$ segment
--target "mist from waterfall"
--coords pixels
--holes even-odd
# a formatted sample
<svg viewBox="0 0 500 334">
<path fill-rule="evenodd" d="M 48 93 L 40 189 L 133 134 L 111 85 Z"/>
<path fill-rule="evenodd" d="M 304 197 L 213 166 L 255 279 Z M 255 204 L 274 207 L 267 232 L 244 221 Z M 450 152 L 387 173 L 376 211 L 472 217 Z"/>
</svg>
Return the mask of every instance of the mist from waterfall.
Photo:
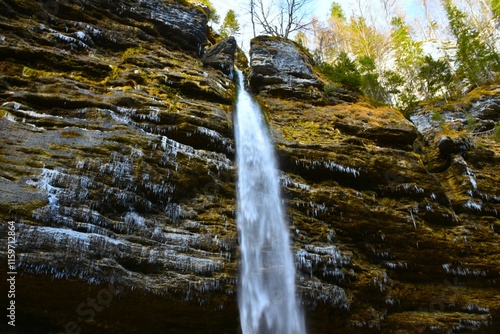
<svg viewBox="0 0 500 334">
<path fill-rule="evenodd" d="M 238 173 L 237 192 L 237 220 L 240 243 L 241 259 L 240 286 L 238 298 L 241 325 L 243 334 L 305 334 L 304 317 L 296 296 L 295 281 L 295 268 L 291 249 L 289 232 L 280 195 L 279 182 L 273 146 L 259 106 L 244 88 L 242 72 L 237 71 L 238 83 L 238 98 L 236 107 L 235 128 Z"/>
</svg>

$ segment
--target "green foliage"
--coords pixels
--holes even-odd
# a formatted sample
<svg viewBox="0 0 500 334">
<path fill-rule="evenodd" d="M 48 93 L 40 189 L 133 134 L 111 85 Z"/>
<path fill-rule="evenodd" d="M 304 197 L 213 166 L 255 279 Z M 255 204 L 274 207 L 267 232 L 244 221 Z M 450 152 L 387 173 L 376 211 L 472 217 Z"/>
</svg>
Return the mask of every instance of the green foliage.
<svg viewBox="0 0 500 334">
<path fill-rule="evenodd" d="M 449 63 L 443 60 L 434 60 L 431 55 L 424 56 L 423 62 L 419 69 L 418 76 L 421 81 L 422 85 L 422 90 L 424 94 L 426 99 L 431 99 L 436 96 L 439 90 L 443 89 L 449 90 L 449 87 L 452 81 L 452 72 Z"/>
<path fill-rule="evenodd" d="M 492 0 L 491 2 L 492 12 L 493 12 L 495 16 L 500 16 L 500 0 Z"/>
<path fill-rule="evenodd" d="M 220 22 L 220 17 L 217 13 L 210 0 L 199 0 L 196 2 L 199 2 L 206 6 L 209 10 L 210 14 L 209 15 L 208 20 L 213 22 L 217 24 Z"/>
<path fill-rule="evenodd" d="M 436 109 L 432 111 L 431 120 L 438 123 L 439 126 L 443 126 L 445 123 L 445 119 L 441 113 L 440 114 L 439 110 Z"/>
<path fill-rule="evenodd" d="M 376 65 L 375 60 L 371 57 L 367 55 L 362 55 L 357 59 L 360 66 L 360 71 L 368 73 L 373 73 L 376 69 Z"/>
<path fill-rule="evenodd" d="M 392 39 L 393 37 L 394 48 L 396 52 L 396 60 L 399 66 L 409 77 L 416 77 L 416 70 L 423 61 L 423 52 L 420 42 L 415 42 L 411 36 L 410 27 L 405 23 L 401 17 L 394 17 L 391 22 L 393 28 L 391 33 Z"/>
<path fill-rule="evenodd" d="M 361 74 L 360 82 L 361 86 L 361 91 L 371 100 L 378 102 L 385 102 L 385 91 L 379 81 L 379 75 L 376 71 L 376 65 L 375 60 L 371 57 L 367 55 L 362 56 L 358 57 L 359 70 Z"/>
<path fill-rule="evenodd" d="M 401 92 L 399 87 L 400 87 L 405 83 L 405 79 L 398 73 L 394 71 L 390 70 L 384 72 L 382 77 L 383 81 L 383 85 L 385 89 L 388 94 L 396 95 L 400 93 Z"/>
<path fill-rule="evenodd" d="M 497 142 L 500 142 L 500 121 L 495 127 L 492 135 L 491 138 Z"/>
<path fill-rule="evenodd" d="M 410 27 L 405 23 L 401 17 L 394 17 L 391 22 L 392 26 L 391 34 L 396 57 L 396 63 L 400 72 L 402 73 L 404 80 L 397 96 L 397 100 L 396 107 L 406 114 L 415 106 L 418 100 L 416 93 L 420 86 L 418 73 L 424 58 L 421 43 L 414 41 L 411 35 Z"/>
<path fill-rule="evenodd" d="M 223 23 L 221 27 L 220 35 L 224 38 L 231 36 L 235 36 L 239 34 L 240 32 L 240 26 L 237 20 L 235 12 L 231 9 L 227 12 L 227 13 L 223 21 Z"/>
<path fill-rule="evenodd" d="M 354 91 L 359 92 L 361 85 L 361 77 L 356 65 L 349 57 L 346 52 L 341 52 L 337 59 L 333 65 L 325 63 L 320 66 L 321 71 L 331 80 L 334 82 L 337 82 Z"/>
<path fill-rule="evenodd" d="M 404 87 L 404 88 L 400 93 L 398 96 L 398 99 L 396 104 L 395 107 L 402 112 L 405 117 L 408 118 L 413 110 L 418 104 L 418 98 L 415 93 L 416 92 L 408 87 Z"/>
<path fill-rule="evenodd" d="M 344 13 L 340 4 L 336 2 L 333 2 L 330 9 L 330 17 L 333 18 L 339 19 L 343 21 L 346 19 Z"/>
<path fill-rule="evenodd" d="M 477 119 L 470 113 L 467 113 L 465 114 L 466 122 L 465 128 L 470 132 L 474 132 L 474 131 L 477 127 L 478 123 Z"/>
<path fill-rule="evenodd" d="M 334 95 L 338 93 L 339 91 L 339 87 L 333 84 L 329 83 L 330 84 L 325 85 L 323 89 L 324 92 L 328 95 Z"/>
<path fill-rule="evenodd" d="M 490 82 L 494 79 L 494 71 L 500 69 L 500 57 L 485 43 L 481 39 L 479 32 L 474 28 L 468 24 L 468 19 L 465 13 L 461 11 L 449 0 L 443 0 L 443 4 L 450 24 L 451 30 L 457 41 L 457 51 L 456 58 L 459 67 L 457 73 L 460 78 L 467 79 L 472 84 L 478 85 Z"/>
</svg>

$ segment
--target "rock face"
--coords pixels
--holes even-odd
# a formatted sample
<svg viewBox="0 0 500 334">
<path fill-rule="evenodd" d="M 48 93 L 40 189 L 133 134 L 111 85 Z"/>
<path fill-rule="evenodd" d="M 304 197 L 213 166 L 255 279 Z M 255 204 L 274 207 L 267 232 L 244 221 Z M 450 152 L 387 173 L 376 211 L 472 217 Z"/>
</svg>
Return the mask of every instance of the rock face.
<svg viewBox="0 0 500 334">
<path fill-rule="evenodd" d="M 469 332 L 494 333 L 499 327 L 500 300 L 495 292 L 499 273 L 499 179 L 500 145 L 491 138 L 493 125 L 498 121 L 498 88 L 493 87 L 481 93 L 481 97 L 464 104 L 466 98 L 456 103 L 462 107 L 462 112 L 444 111 L 443 132 L 425 111 L 417 111 L 410 122 L 395 110 L 385 107 L 376 108 L 364 102 L 336 104 L 341 98 L 334 103 L 322 105 L 308 98 L 295 101 L 289 97 L 289 91 L 274 89 L 274 84 L 283 85 L 279 78 L 287 63 L 293 63 L 288 55 L 281 58 L 276 50 L 287 50 L 291 44 L 285 40 L 256 41 L 257 52 L 252 51 L 252 72 L 259 80 L 252 81 L 275 137 L 282 168 L 282 180 L 293 232 L 300 285 L 304 302 L 309 309 L 313 332 L 324 333 L 341 328 L 343 333 L 362 333 Z M 465 131 L 466 123 L 474 123 L 475 130 Z M 328 322 L 321 324 L 320 314 L 330 317 Z M 309 68 L 306 60 L 302 66 L 294 65 L 294 69 Z"/>
<path fill-rule="evenodd" d="M 318 74 L 313 71 L 313 59 L 306 51 L 302 49 L 295 43 L 289 40 L 284 40 L 276 37 L 260 36 L 251 41 L 250 57 L 251 55 L 249 79 L 251 87 L 254 92 L 264 96 L 278 96 L 306 101 L 316 104 L 330 104 L 356 100 L 356 96 L 338 87 L 335 95 L 325 93 L 323 89 L 325 84 Z"/>
<path fill-rule="evenodd" d="M 24 333 L 64 332 L 74 325 L 84 333 L 164 332 L 179 333 L 220 333 L 221 328 L 235 329 L 238 325 L 235 295 L 237 240 L 234 219 L 234 151 L 232 121 L 232 103 L 235 93 L 233 82 L 219 71 L 203 65 L 198 52 L 206 40 L 206 16 L 194 7 L 166 1 L 59 1 L 56 8 L 43 8 L 38 1 L 8 1 L 1 4 L 0 63 L 0 133 L 1 141 L 0 204 L 2 255 L 7 241 L 7 221 L 14 221 L 18 240 L 17 319 L 16 331 Z M 87 298 L 101 299 L 95 310 L 87 305 Z"/>
<path fill-rule="evenodd" d="M 237 50 L 237 44 L 235 38 L 231 36 L 221 41 L 217 44 L 207 50 L 202 57 L 202 61 L 204 65 L 209 66 L 220 69 L 226 74 L 231 76 L 233 75 L 235 60 L 235 54 Z"/>
<path fill-rule="evenodd" d="M 168 1 L 63 1 L 46 3 L 19 0 L 1 2 L 0 59 L 0 221 L 2 258 L 6 258 L 8 221 L 14 222 L 17 237 L 16 330 L 23 333 L 75 332 L 90 333 L 236 333 L 239 327 L 236 300 L 238 257 L 238 241 L 235 220 L 235 174 L 232 117 L 235 85 L 222 71 L 203 65 L 201 49 L 206 42 L 206 15 L 201 8 Z M 349 92 L 325 93 L 323 78 L 315 73 L 310 58 L 290 41 L 260 37 L 252 42 L 250 80 L 273 133 L 280 161 L 280 177 L 292 232 L 298 285 L 310 333 L 446 333 L 461 332 L 496 333 L 500 325 L 500 298 L 497 292 L 500 269 L 499 173 L 500 145 L 492 139 L 492 130 L 498 119 L 498 86 L 476 92 L 453 105 L 420 106 L 409 123 L 400 113 L 387 107 L 375 108 Z M 214 64 L 231 60 L 231 51 L 221 47 L 223 57 Z M 432 109 L 441 109 L 445 120 L 433 120 Z"/>
</svg>

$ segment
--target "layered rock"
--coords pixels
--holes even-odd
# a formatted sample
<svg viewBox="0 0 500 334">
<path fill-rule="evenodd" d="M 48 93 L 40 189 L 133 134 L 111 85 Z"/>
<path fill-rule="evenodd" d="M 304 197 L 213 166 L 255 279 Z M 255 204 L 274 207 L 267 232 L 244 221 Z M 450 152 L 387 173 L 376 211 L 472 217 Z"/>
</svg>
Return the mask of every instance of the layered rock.
<svg viewBox="0 0 500 334">
<path fill-rule="evenodd" d="M 206 51 L 203 56 L 202 59 L 204 65 L 209 66 L 220 69 L 226 74 L 232 77 L 233 76 L 235 61 L 235 54 L 237 50 L 237 44 L 235 38 L 232 36 L 221 41 Z"/>
<path fill-rule="evenodd" d="M 300 286 L 304 302 L 311 309 L 310 317 L 315 332 L 327 333 L 332 328 L 341 328 L 344 333 L 475 332 L 494 333 L 499 324 L 500 301 L 494 292 L 499 273 L 498 254 L 499 190 L 498 160 L 500 156 L 499 145 L 490 138 L 491 132 L 483 134 L 480 144 L 477 136 L 447 133 L 453 143 L 449 149 L 435 132 L 433 123 L 426 129 L 429 119 L 416 113 L 413 124 L 397 111 L 387 107 L 374 107 L 365 102 L 349 103 L 338 99 L 332 104 L 321 105 L 308 98 L 294 101 L 287 92 L 275 90 L 271 95 L 267 89 L 275 84 L 270 80 L 253 82 L 275 138 L 283 172 L 282 180 L 295 242 L 294 248 L 298 262 Z M 497 95 L 493 89 L 489 97 L 472 103 L 468 112 L 478 121 L 477 129 L 489 128 L 499 119 L 495 111 Z M 257 60 L 251 59 L 251 64 L 265 64 L 266 73 L 280 73 L 287 56 L 276 61 L 275 50 L 289 49 L 290 42 L 273 39 L 267 53 L 258 49 Z M 438 161 L 448 161 L 439 171 L 432 168 L 428 157 L 438 154 Z M 327 326 L 319 319 L 320 315 L 331 315 Z"/>
<path fill-rule="evenodd" d="M 46 9 L 39 2 L 7 1 L 2 3 L 0 43 L 0 126 L 1 130 L 0 215 L 3 241 L 7 241 L 7 221 L 15 222 L 17 238 L 17 331 L 25 333 L 65 332 L 69 328 L 95 333 L 156 332 L 210 332 L 209 328 L 238 328 L 235 300 L 237 241 L 234 219 L 234 146 L 232 128 L 232 103 L 235 93 L 233 82 L 219 71 L 203 65 L 200 56 L 206 37 L 206 15 L 201 9 L 168 1 L 61 1 Z M 99 301 L 95 309 L 86 304 L 89 298 Z"/>
<path fill-rule="evenodd" d="M 291 40 L 284 40 L 276 37 L 260 36 L 251 40 L 249 81 L 253 91 L 263 96 L 278 96 L 285 97 L 289 99 L 310 101 L 315 104 L 329 104 L 356 100 L 355 94 L 349 93 L 340 87 L 336 87 L 336 94 L 331 94 L 325 93 L 323 88 L 325 84 L 319 75 L 313 71 L 313 60 L 307 51 L 301 48 Z"/>
<path fill-rule="evenodd" d="M 18 274 L 16 297 L 18 329 L 24 333 L 63 332 L 74 329 L 95 333 L 235 333 L 239 328 L 236 302 L 238 253 L 235 219 L 235 174 L 232 123 L 234 84 L 218 65 L 230 63 L 232 48 L 214 47 L 215 62 L 201 60 L 206 39 L 206 14 L 202 8 L 168 1 L 65 1 L 42 3 L 17 0 L 1 3 L 0 62 L 0 125 L 1 129 L 0 200 L 1 238 L 6 241 L 8 221 L 16 222 Z M 397 111 L 387 107 L 374 107 L 354 94 L 339 89 L 331 94 L 306 53 L 291 42 L 263 36 L 252 43 L 250 84 L 262 106 L 276 143 L 281 169 L 280 176 L 292 232 L 298 284 L 310 333 L 331 333 L 333 329 L 347 333 L 464 332 L 495 333 L 499 325 L 500 300 L 496 291 L 499 273 L 498 143 L 491 139 L 491 125 L 498 121 L 498 89 L 492 88 L 466 104 L 467 115 L 444 107 L 445 122 L 434 121 L 424 105 L 410 122 Z M 469 112 L 476 121 L 475 131 L 460 132 L 470 121 Z"/>
</svg>

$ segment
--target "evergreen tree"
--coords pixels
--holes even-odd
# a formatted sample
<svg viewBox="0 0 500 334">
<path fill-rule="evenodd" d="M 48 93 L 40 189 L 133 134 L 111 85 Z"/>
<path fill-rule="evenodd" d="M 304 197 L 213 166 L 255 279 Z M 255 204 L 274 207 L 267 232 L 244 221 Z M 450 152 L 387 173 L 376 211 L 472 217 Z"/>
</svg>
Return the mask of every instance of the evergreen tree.
<svg viewBox="0 0 500 334">
<path fill-rule="evenodd" d="M 443 0 L 443 5 L 447 14 L 451 30 L 457 42 L 456 60 L 458 64 L 458 69 L 457 73 L 460 78 L 466 79 L 472 84 L 477 85 L 487 83 L 494 79 L 494 71 L 500 69 L 500 59 L 498 55 L 482 41 L 479 32 L 468 25 L 466 14 L 453 5 L 450 0 Z"/>
<path fill-rule="evenodd" d="M 340 4 L 336 2 L 333 2 L 331 6 L 330 13 L 330 17 L 336 19 L 338 19 L 344 21 L 346 20 L 344 13 Z"/>
<path fill-rule="evenodd" d="M 431 55 L 426 55 L 424 59 L 419 71 L 418 75 L 421 81 L 422 85 L 421 91 L 422 91 L 426 99 L 431 99 L 437 95 L 440 90 L 444 90 L 445 95 L 450 90 L 450 86 L 452 81 L 452 74 L 451 69 L 449 63 L 443 60 L 434 60 Z"/>
<path fill-rule="evenodd" d="M 341 52 L 333 65 L 325 63 L 321 65 L 321 69 L 324 74 L 331 80 L 342 84 L 346 87 L 354 91 L 359 92 L 361 85 L 361 77 L 356 65 L 349 57 L 347 53 Z"/>
<path fill-rule="evenodd" d="M 391 22 L 393 28 L 392 29 L 391 35 L 396 58 L 396 63 L 405 80 L 403 85 L 397 98 L 397 107 L 404 112 L 408 110 L 414 106 L 418 99 L 417 95 L 419 87 L 421 86 L 419 82 L 418 71 L 423 61 L 423 51 L 419 42 L 414 41 L 411 35 L 410 27 L 406 24 L 401 17 L 394 17 Z"/>
<path fill-rule="evenodd" d="M 359 65 L 359 71 L 361 75 L 360 79 L 361 91 L 366 95 L 372 100 L 380 102 L 384 102 L 386 97 L 384 90 L 379 81 L 379 75 L 377 71 L 375 60 L 372 57 L 365 55 L 358 57 L 357 62 L 358 60 Z"/>
<path fill-rule="evenodd" d="M 223 38 L 225 38 L 231 36 L 235 36 L 239 34 L 240 28 L 239 24 L 237 20 L 235 12 L 233 10 L 229 10 L 224 18 L 220 33 Z"/>
</svg>

